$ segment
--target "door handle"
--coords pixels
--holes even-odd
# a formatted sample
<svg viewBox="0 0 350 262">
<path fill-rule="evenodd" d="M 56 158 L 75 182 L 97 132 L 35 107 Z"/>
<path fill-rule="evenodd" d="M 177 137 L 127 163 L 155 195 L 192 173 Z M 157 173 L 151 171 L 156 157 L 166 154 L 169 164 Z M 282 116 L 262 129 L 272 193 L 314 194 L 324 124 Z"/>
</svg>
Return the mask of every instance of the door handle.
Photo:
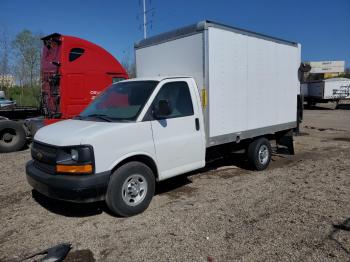
<svg viewBox="0 0 350 262">
<path fill-rule="evenodd" d="M 200 127 L 199 118 L 195 118 L 195 127 L 198 132 L 200 129 Z"/>
</svg>

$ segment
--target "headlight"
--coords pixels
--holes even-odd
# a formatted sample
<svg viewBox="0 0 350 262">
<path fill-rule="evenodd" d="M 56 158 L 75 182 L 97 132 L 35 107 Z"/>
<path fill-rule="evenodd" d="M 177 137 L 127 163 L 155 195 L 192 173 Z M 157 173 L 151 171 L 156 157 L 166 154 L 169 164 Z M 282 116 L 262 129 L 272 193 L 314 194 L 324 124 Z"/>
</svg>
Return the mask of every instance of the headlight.
<svg viewBox="0 0 350 262">
<path fill-rule="evenodd" d="M 74 147 L 60 148 L 57 153 L 56 166 L 56 172 L 59 173 L 82 174 L 90 174 L 94 172 L 94 157 L 93 150 L 92 146 L 76 146 Z"/>
<path fill-rule="evenodd" d="M 77 161 L 79 158 L 79 154 L 77 149 L 71 149 L 71 156 L 72 160 Z"/>
</svg>

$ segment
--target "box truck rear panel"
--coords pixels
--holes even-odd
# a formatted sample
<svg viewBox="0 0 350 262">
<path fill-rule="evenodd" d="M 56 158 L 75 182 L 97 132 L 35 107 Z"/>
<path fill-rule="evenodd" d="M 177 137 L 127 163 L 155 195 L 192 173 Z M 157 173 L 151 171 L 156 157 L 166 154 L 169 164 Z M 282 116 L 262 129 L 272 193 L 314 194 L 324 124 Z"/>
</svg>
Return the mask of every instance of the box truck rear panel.
<svg viewBox="0 0 350 262">
<path fill-rule="evenodd" d="M 135 45 L 136 68 L 138 77 L 183 75 L 191 76 L 195 79 L 200 92 L 203 88 L 207 96 L 207 103 L 203 108 L 206 126 L 207 146 L 211 146 L 275 132 L 296 127 L 297 95 L 299 91 L 298 70 L 300 63 L 300 45 L 295 43 L 255 33 L 210 22 L 202 22 L 195 25 L 167 33 L 142 41 Z"/>
</svg>

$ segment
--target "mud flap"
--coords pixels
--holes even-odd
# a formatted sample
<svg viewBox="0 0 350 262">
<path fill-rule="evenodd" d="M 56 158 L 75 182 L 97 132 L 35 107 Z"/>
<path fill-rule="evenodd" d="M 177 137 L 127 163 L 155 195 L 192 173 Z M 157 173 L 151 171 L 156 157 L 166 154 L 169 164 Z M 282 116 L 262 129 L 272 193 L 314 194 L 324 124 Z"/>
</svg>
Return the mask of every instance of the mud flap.
<svg viewBox="0 0 350 262">
<path fill-rule="evenodd" d="M 276 136 L 277 151 L 278 149 L 279 151 L 279 146 L 283 146 L 287 148 L 288 152 L 292 155 L 296 154 L 295 153 L 294 148 L 293 134 L 293 130 L 289 130 L 289 131 L 281 133 L 277 133 Z"/>
<path fill-rule="evenodd" d="M 297 126 L 294 130 L 297 136 L 300 132 L 300 124 L 303 120 L 304 100 L 304 96 L 302 95 L 297 95 Z"/>
</svg>

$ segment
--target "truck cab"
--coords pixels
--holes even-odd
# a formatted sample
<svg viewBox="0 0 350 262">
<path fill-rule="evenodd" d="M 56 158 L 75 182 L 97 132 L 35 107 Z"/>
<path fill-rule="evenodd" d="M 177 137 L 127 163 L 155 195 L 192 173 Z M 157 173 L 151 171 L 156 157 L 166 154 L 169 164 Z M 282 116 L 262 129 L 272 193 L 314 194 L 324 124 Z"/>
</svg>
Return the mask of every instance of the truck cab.
<svg viewBox="0 0 350 262">
<path fill-rule="evenodd" d="M 161 77 L 155 78 L 126 80 L 112 85 L 98 97 L 76 118 L 56 123 L 39 130 L 35 136 L 32 146 L 32 154 L 33 160 L 27 164 L 27 179 L 34 189 L 50 197 L 77 202 L 88 202 L 100 200 L 106 200 L 109 207 L 114 213 L 124 216 L 132 215 L 143 211 L 148 205 L 154 193 L 155 182 L 193 170 L 204 167 L 205 163 L 206 142 L 200 96 L 194 79 L 189 77 L 176 77 L 168 78 Z"/>
<path fill-rule="evenodd" d="M 79 114 L 89 103 L 112 83 L 127 79 L 128 75 L 117 59 L 100 46 L 81 38 L 54 33 L 42 38 L 43 42 L 41 61 L 41 102 L 39 107 L 16 106 L 16 102 L 3 99 L 4 95 L 3 91 L 0 91 L 0 153 L 17 151 L 23 148 L 33 137 L 38 129 L 42 127 L 65 119 L 69 119 Z"/>
<path fill-rule="evenodd" d="M 68 119 L 77 115 L 99 94 L 108 86 L 113 82 L 127 79 L 128 76 L 125 70 L 121 65 L 111 54 L 101 47 L 91 42 L 77 37 L 58 34 L 54 33 L 43 38 L 43 46 L 41 64 L 42 92 L 41 108 L 45 119 L 45 124 L 53 123 L 63 119 Z"/>
</svg>

